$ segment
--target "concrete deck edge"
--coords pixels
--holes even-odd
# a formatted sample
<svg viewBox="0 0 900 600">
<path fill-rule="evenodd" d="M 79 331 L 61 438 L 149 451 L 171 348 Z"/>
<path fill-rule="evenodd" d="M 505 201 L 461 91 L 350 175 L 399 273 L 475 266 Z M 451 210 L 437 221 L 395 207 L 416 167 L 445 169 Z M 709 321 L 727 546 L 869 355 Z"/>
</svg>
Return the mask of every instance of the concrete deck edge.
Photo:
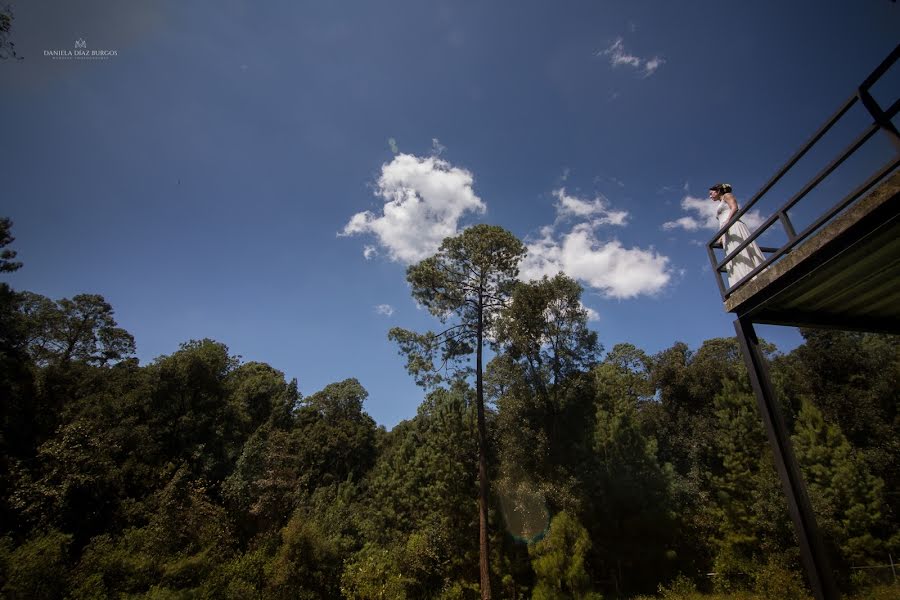
<svg viewBox="0 0 900 600">
<path fill-rule="evenodd" d="M 865 196 L 852 205 L 813 235 L 778 261 L 761 272 L 757 276 L 734 291 L 724 303 L 725 311 L 730 312 L 737 312 L 738 308 L 768 286 L 784 276 L 865 216 L 889 200 L 900 191 L 900 170 L 898 170 L 879 184 Z"/>
</svg>

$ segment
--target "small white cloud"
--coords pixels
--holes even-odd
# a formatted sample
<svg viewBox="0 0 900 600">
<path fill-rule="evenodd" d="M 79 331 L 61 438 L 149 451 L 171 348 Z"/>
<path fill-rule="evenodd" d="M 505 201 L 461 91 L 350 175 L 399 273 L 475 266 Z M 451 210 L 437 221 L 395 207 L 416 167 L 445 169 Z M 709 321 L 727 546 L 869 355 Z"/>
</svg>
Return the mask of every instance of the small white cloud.
<svg viewBox="0 0 900 600">
<path fill-rule="evenodd" d="M 569 167 L 565 167 L 561 176 L 561 181 L 563 182 L 567 181 L 570 174 L 570 169 Z"/>
<path fill-rule="evenodd" d="M 695 218 L 688 216 L 674 220 L 664 223 L 662 227 L 666 230 L 681 228 L 687 231 L 696 231 L 702 226 Z"/>
<path fill-rule="evenodd" d="M 441 144 L 438 138 L 432 138 L 432 155 L 439 156 L 446 150 L 445 146 Z"/>
<path fill-rule="evenodd" d="M 648 77 L 654 73 L 661 65 L 665 63 L 665 60 L 659 57 L 653 57 L 653 58 L 646 60 L 644 64 L 644 73 L 645 77 Z"/>
<path fill-rule="evenodd" d="M 663 230 L 682 229 L 689 231 L 704 229 L 716 232 L 720 227 L 716 215 L 718 203 L 711 200 L 686 195 L 681 202 L 682 210 L 694 214 L 680 218 L 667 222 L 662 225 Z M 750 210 L 742 216 L 741 220 L 751 231 L 759 227 L 765 219 L 757 210 Z"/>
<path fill-rule="evenodd" d="M 551 227 L 541 228 L 541 239 L 526 244 L 527 253 L 520 266 L 520 278 L 527 280 L 539 279 L 546 275 L 551 277 L 561 271 L 595 289 L 606 297 L 624 299 L 660 292 L 671 279 L 668 258 L 651 249 L 625 248 L 618 240 L 602 241 L 597 238 L 593 228 L 589 223 L 581 223 L 557 240 Z"/>
<path fill-rule="evenodd" d="M 556 208 L 558 221 L 569 218 L 590 219 L 592 226 L 609 225 L 624 226 L 630 214 L 626 211 L 611 209 L 607 200 L 600 195 L 591 200 L 583 199 L 567 194 L 565 188 L 558 188 L 551 193 L 557 198 Z"/>
<path fill-rule="evenodd" d="M 375 310 L 376 314 L 377 314 L 389 317 L 393 315 L 395 309 L 391 305 L 387 304 L 380 304 L 375 306 Z"/>
<path fill-rule="evenodd" d="M 378 252 L 376 247 L 371 245 L 365 245 L 363 253 L 365 260 L 369 260 L 376 256 L 377 256 Z"/>
<path fill-rule="evenodd" d="M 642 72 L 643 76 L 648 77 L 654 73 L 657 69 L 665 63 L 664 59 L 658 56 L 654 56 L 650 58 L 642 58 L 629 53 L 625 50 L 623 38 L 619 37 L 607 48 L 596 53 L 597 56 L 608 56 L 611 67 L 616 68 L 623 66 L 630 67 Z"/>
<path fill-rule="evenodd" d="M 397 154 L 399 153 L 399 149 L 395 139 L 393 138 L 389 138 L 388 140 L 388 144 L 393 154 Z"/>
<path fill-rule="evenodd" d="M 373 234 L 381 248 L 385 249 L 391 260 L 408 264 L 420 261 L 434 253 L 446 237 L 456 235 L 461 218 L 467 214 L 484 214 L 487 205 L 473 192 L 473 174 L 435 156 L 421 157 L 408 154 L 397 154 L 390 163 L 382 165 L 381 174 L 375 186 L 375 194 L 385 201 L 381 214 L 365 211 L 353 215 L 338 236 Z"/>
<path fill-rule="evenodd" d="M 587 321 L 599 321 L 600 317 L 599 313 L 595 310 L 587 306 L 582 303 L 580 303 L 581 308 L 586 311 L 587 315 Z"/>
</svg>

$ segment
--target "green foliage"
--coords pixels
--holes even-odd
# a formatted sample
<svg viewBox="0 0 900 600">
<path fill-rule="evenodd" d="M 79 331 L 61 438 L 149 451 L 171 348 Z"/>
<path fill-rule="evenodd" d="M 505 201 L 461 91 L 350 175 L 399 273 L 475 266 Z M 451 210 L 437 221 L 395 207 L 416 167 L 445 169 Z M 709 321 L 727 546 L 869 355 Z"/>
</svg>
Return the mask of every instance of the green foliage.
<svg viewBox="0 0 900 600">
<path fill-rule="evenodd" d="M 408 580 L 401 574 L 400 569 L 395 553 L 386 549 L 373 544 L 368 544 L 346 565 L 341 582 L 341 591 L 344 597 L 356 600 L 402 600 L 408 597 L 406 590 Z"/>
<path fill-rule="evenodd" d="M 407 359 L 407 369 L 420 385 L 433 387 L 445 381 L 467 376 L 471 372 L 462 364 L 475 350 L 480 354 L 484 333 L 492 330 L 500 310 L 506 306 L 518 272 L 518 263 L 525 251 L 522 243 L 511 234 L 499 227 L 479 224 L 465 230 L 458 236 L 446 238 L 435 255 L 409 267 L 407 277 L 414 299 L 444 323 L 455 317 L 455 324 L 439 333 L 431 331 L 421 334 L 394 327 L 388 337 L 399 345 L 400 351 Z"/>
<path fill-rule="evenodd" d="M 873 536 L 874 529 L 881 519 L 885 506 L 883 498 L 884 481 L 871 475 L 867 467 L 854 452 L 846 438 L 837 426 L 826 422 L 822 413 L 810 402 L 804 402 L 797 420 L 796 430 L 792 438 L 797 458 L 805 477 L 811 502 L 824 538 L 838 546 L 841 559 L 853 565 L 870 564 L 875 558 L 883 555 L 883 542 Z"/>
<path fill-rule="evenodd" d="M 693 600 L 699 596 L 696 585 L 692 580 L 681 574 L 680 574 L 667 586 L 660 584 L 658 590 L 661 597 L 665 600 Z"/>
<path fill-rule="evenodd" d="M 242 361 L 213 340 L 193 341 L 143 367 L 137 363 L 131 336 L 116 326 L 111 307 L 98 295 L 54 301 L 0 284 L 0 592 L 7 597 L 132 598 L 476 598 L 490 579 L 499 598 L 627 597 L 654 589 L 664 598 L 701 598 L 694 585 L 717 587 L 720 599 L 805 598 L 792 526 L 735 339 L 710 339 L 694 352 L 680 342 L 652 357 L 630 344 L 618 344 L 599 363 L 597 335 L 589 330 L 577 283 L 561 275 L 526 284 L 515 281 L 522 243 L 500 228 L 479 225 L 445 241 L 437 255 L 409 269 L 414 298 L 450 326 L 442 334 L 392 331 L 414 374 L 429 390 L 415 417 L 385 432 L 363 411 L 367 393 L 355 378 L 334 383 L 306 398 L 270 365 Z M 895 597 L 897 589 L 851 573 L 848 567 L 878 564 L 900 548 L 897 507 L 888 502 L 898 494 L 900 346 L 889 336 L 804 331 L 805 344 L 783 357 L 767 346 L 773 375 L 817 517 L 843 584 L 852 585 L 857 598 Z M 504 524 L 479 544 L 480 518 Z M 9 220 L 0 220 L 0 249 L 12 242 Z M 2 252 L 0 272 L 18 268 L 13 251 Z M 494 349 L 493 360 L 481 374 L 483 346 Z M 478 491 L 480 468 L 492 495 Z"/>
<path fill-rule="evenodd" d="M 545 276 L 542 280 L 529 283 L 520 283 L 514 288 L 509 306 L 501 313 L 497 323 L 496 336 L 504 345 L 509 356 L 521 364 L 536 394 L 552 394 L 551 388 L 564 389 L 576 374 L 590 369 L 596 361 L 600 349 L 596 334 L 587 327 L 588 313 L 579 300 L 583 289 L 576 281 L 560 273 L 551 279 Z"/>
<path fill-rule="evenodd" d="M 4 583 L 0 589 L 6 597 L 17 598 L 45 598 L 58 597 L 66 590 L 68 573 L 70 566 L 68 552 L 72 539 L 71 535 L 53 529 L 38 533 L 13 550 L 10 549 L 10 545 L 6 539 L 0 548 L 0 563 L 4 569 L 1 579 Z"/>
<path fill-rule="evenodd" d="M 548 534 L 540 541 L 529 547 L 533 568 L 537 579 L 532 598 L 543 600 L 569 598 L 579 600 L 602 600 L 602 596 L 592 591 L 592 584 L 585 563 L 591 544 L 588 532 L 580 523 L 565 512 L 561 512 L 552 518 Z"/>
<path fill-rule="evenodd" d="M 656 440 L 642 432 L 638 417 L 641 399 L 649 393 L 648 374 L 644 368 L 647 358 L 630 346 L 617 346 L 600 366 L 594 368 L 595 398 L 594 463 L 589 484 L 591 493 L 592 537 L 601 549 L 598 553 L 604 573 L 626 589 L 640 588 L 643 579 L 637 574 L 648 569 L 665 572 L 674 540 L 672 539 L 674 515 L 670 510 L 672 490 L 671 466 L 659 463 Z M 632 566 L 628 572 L 622 568 L 622 563 Z"/>
<path fill-rule="evenodd" d="M 803 578 L 797 571 L 787 568 L 776 560 L 771 560 L 756 572 L 754 590 L 762 600 L 806 600 L 810 598 L 803 582 Z"/>
<path fill-rule="evenodd" d="M 403 572 L 410 585 L 431 581 L 438 589 L 469 578 L 471 564 L 478 561 L 478 545 L 476 466 L 477 448 L 474 411 L 467 401 L 467 388 L 458 386 L 450 390 L 439 389 L 430 393 L 412 421 L 401 423 L 389 434 L 379 458 L 367 478 L 369 500 L 362 526 L 365 539 L 378 543 L 381 548 L 420 547 L 423 563 L 405 564 Z"/>
<path fill-rule="evenodd" d="M 296 511 L 282 532 L 282 542 L 275 555 L 266 567 L 267 597 L 288 599 L 295 598 L 312 599 L 338 596 L 342 566 L 341 558 L 334 542 L 313 518 L 311 518 L 302 511 Z"/>
<path fill-rule="evenodd" d="M 98 294 L 79 294 L 70 299 L 64 298 L 55 302 L 38 294 L 24 292 L 21 306 L 22 320 L 27 333 L 29 353 L 38 364 L 50 364 L 67 365 L 73 360 L 101 366 L 127 358 L 135 352 L 134 338 L 128 332 L 116 326 L 111 305 Z"/>
<path fill-rule="evenodd" d="M 23 263 L 12 260 L 18 255 L 15 251 L 5 248 L 16 239 L 11 235 L 12 221 L 7 216 L 0 219 L 0 248 L 4 248 L 0 254 L 0 272 L 12 272 L 20 269 Z M 12 19 L 12 15 L 0 5 L 0 36 L 4 36 L 9 30 Z M 2 41 L 0 41 L 0 55 L 2 55 L 3 49 Z"/>
</svg>

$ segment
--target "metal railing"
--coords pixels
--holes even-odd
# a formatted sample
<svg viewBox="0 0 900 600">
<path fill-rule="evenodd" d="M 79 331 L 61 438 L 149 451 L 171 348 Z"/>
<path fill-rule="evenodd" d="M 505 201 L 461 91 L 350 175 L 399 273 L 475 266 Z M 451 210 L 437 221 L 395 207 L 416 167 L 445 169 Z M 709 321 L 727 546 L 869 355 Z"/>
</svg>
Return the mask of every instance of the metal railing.
<svg viewBox="0 0 900 600">
<path fill-rule="evenodd" d="M 871 95 L 869 90 L 891 67 L 900 57 L 899 44 L 843 104 L 834 114 L 787 162 L 715 235 L 707 244 L 708 255 L 724 302 L 738 288 L 789 252 L 797 245 L 894 171 L 900 164 L 900 135 L 891 120 L 900 110 L 900 99 L 895 100 L 889 109 L 884 110 Z M 719 262 L 714 250 L 722 247 L 718 240 L 780 180 L 857 102 L 861 103 L 874 120 L 847 148 L 820 171 L 789 200 L 770 216 L 734 249 Z M 793 207 L 873 136 L 879 129 L 889 137 L 895 149 L 895 156 L 801 232 L 796 232 L 788 214 L 789 210 Z M 727 272 L 726 266 L 763 233 L 777 221 L 781 223 L 787 236 L 787 242 L 778 248 L 760 247 L 762 251 L 771 255 L 738 281 L 726 286 L 722 274 Z"/>
</svg>

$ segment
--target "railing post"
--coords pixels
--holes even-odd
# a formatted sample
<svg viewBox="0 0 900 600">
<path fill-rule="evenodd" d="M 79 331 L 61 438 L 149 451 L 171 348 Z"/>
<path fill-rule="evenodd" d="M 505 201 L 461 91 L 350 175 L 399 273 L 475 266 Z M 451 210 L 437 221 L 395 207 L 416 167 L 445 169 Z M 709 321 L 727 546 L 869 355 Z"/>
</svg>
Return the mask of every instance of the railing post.
<svg viewBox="0 0 900 600">
<path fill-rule="evenodd" d="M 779 219 L 784 227 L 790 241 L 795 240 L 797 236 L 796 232 L 785 210 L 778 213 Z"/>
<path fill-rule="evenodd" d="M 875 122 L 889 138 L 897 151 L 900 152 L 900 134 L 888 115 L 882 109 L 871 95 L 867 89 L 861 87 L 858 91 L 858 96 L 861 102 L 873 118 Z"/>
<path fill-rule="evenodd" d="M 737 318 L 734 324 L 768 438 L 775 462 L 788 502 L 789 513 L 793 521 L 800 547 L 802 561 L 807 572 L 811 588 L 816 600 L 837 600 L 839 596 L 824 547 L 808 497 L 799 467 L 793 452 L 788 429 L 774 393 L 763 353 L 751 321 Z"/>
<path fill-rule="evenodd" d="M 721 273 L 719 272 L 716 257 L 712 245 L 707 245 L 708 254 L 712 270 L 716 279 L 722 300 L 725 301 L 727 293 L 726 287 L 722 279 Z"/>
</svg>

